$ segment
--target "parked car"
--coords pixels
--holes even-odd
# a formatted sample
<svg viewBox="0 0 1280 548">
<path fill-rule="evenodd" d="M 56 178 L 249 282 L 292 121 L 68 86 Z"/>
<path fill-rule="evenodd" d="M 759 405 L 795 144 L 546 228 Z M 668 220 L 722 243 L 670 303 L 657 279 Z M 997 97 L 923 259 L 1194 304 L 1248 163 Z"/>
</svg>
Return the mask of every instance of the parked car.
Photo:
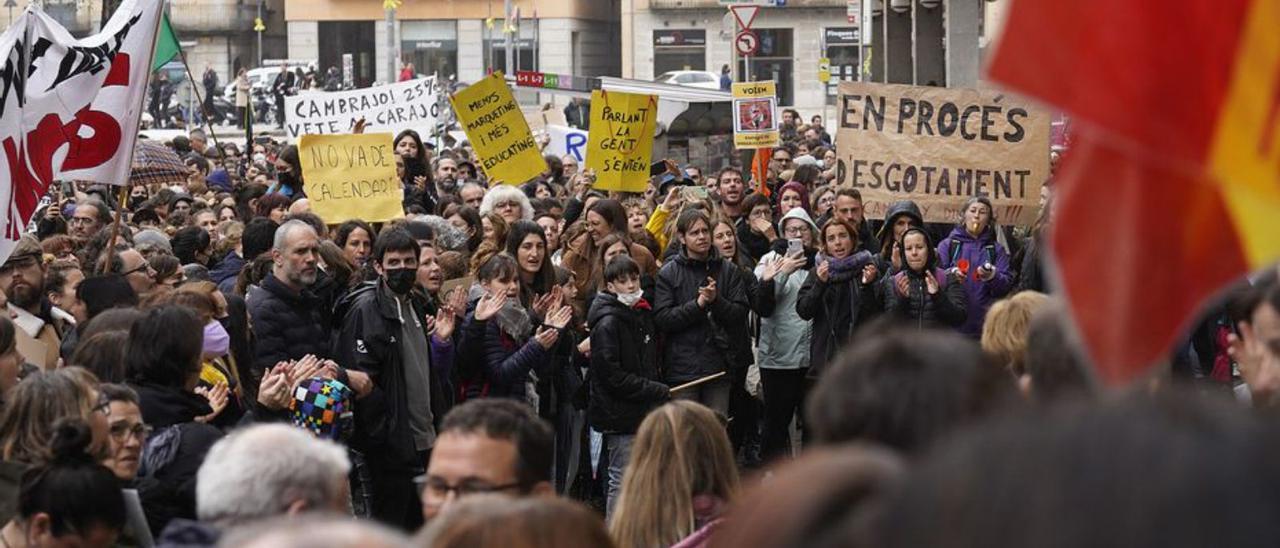
<svg viewBox="0 0 1280 548">
<path fill-rule="evenodd" d="M 708 89 L 719 90 L 721 85 L 719 84 L 720 78 L 716 73 L 708 71 L 671 71 L 659 75 L 655 80 L 656 82 Z"/>
</svg>

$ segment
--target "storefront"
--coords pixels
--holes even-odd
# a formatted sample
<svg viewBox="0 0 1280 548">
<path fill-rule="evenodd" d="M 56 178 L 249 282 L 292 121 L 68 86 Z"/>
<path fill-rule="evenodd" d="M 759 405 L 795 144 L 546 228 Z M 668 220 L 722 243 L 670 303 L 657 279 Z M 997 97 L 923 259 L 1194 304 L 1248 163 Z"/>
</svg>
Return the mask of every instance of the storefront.
<svg viewBox="0 0 1280 548">
<path fill-rule="evenodd" d="M 706 70 L 706 31 L 701 29 L 655 29 L 653 33 L 654 61 L 654 76 L 672 71 L 693 70 Z"/>
<path fill-rule="evenodd" d="M 514 39 L 515 67 L 509 71 L 506 65 L 506 38 L 497 27 L 488 32 L 486 41 L 488 45 L 485 62 L 490 71 L 502 71 L 507 74 L 513 74 L 518 71 L 539 71 L 538 60 L 538 41 L 537 20 L 523 21 L 519 29 L 518 38 Z"/>
<path fill-rule="evenodd" d="M 861 36 L 857 27 L 830 27 L 824 29 L 823 38 L 823 43 L 825 47 L 825 55 L 830 61 L 830 80 L 827 87 L 828 104 L 834 104 L 835 99 L 838 95 L 838 86 L 840 81 L 852 81 L 857 80 L 859 56 L 858 51 Z"/>
<path fill-rule="evenodd" d="M 458 35 L 457 22 L 452 20 L 406 21 L 401 24 L 401 62 L 413 64 L 415 73 L 426 75 L 439 74 L 443 79 L 458 73 Z"/>
</svg>

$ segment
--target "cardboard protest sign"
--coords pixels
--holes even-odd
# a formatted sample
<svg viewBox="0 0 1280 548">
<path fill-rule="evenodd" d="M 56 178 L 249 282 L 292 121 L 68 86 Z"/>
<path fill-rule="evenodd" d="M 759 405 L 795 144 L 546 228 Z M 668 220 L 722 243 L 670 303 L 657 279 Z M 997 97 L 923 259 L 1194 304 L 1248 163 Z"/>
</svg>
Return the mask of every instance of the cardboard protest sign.
<svg viewBox="0 0 1280 548">
<path fill-rule="evenodd" d="M 290 136 L 295 138 L 305 134 L 341 134 L 350 132 L 358 120 L 363 117 L 368 130 L 395 133 L 405 129 L 415 129 L 421 132 L 433 130 L 440 112 L 438 98 L 439 87 L 433 77 L 362 89 L 338 92 L 311 91 L 285 98 L 286 130 Z"/>
<path fill-rule="evenodd" d="M 502 72 L 495 72 L 449 98 L 465 132 L 480 159 L 480 166 L 491 180 L 514 185 L 522 184 L 546 171 L 546 164 L 521 110 L 505 81 Z"/>
<path fill-rule="evenodd" d="M 391 133 L 382 134 L 304 135 L 300 140 L 299 151 L 308 198 L 313 212 L 318 215 L 328 224 L 336 224 L 352 219 L 361 219 L 370 222 L 381 222 L 401 217 L 403 192 L 397 172 Z"/>
<path fill-rule="evenodd" d="M 649 183 L 649 172 L 657 114 L 657 98 L 652 95 L 611 92 L 597 90 L 592 92 L 591 105 L 591 119 L 585 166 L 595 171 L 596 181 L 594 185 L 595 189 L 632 192 L 643 192 Z"/>
<path fill-rule="evenodd" d="M 865 217 L 873 219 L 882 218 L 889 204 L 899 200 L 914 200 L 920 207 L 927 222 L 956 222 L 968 197 L 988 196 L 995 207 L 996 218 L 1003 224 L 1030 224 L 1036 216 L 1040 188 L 1049 175 L 1050 114 L 1008 94 L 993 91 L 850 82 L 840 82 L 837 143 L 838 158 L 837 180 L 862 192 Z"/>
<path fill-rule="evenodd" d="M 549 139 L 545 152 L 561 158 L 565 156 L 571 156 L 577 160 L 580 165 L 586 160 L 588 139 L 588 132 L 570 127 L 557 125 L 549 125 L 546 129 Z"/>
<path fill-rule="evenodd" d="M 778 125 L 776 87 L 775 82 L 756 82 L 734 83 L 732 89 L 733 97 L 734 133 L 735 147 L 748 149 L 774 147 L 778 146 L 780 139 Z"/>
</svg>

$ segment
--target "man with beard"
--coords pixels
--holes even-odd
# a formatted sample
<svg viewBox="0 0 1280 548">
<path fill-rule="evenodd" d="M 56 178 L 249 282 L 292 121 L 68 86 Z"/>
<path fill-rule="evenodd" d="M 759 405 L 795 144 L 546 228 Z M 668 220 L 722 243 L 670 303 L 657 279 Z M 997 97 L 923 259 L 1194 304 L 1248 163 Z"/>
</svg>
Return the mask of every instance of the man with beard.
<svg viewBox="0 0 1280 548">
<path fill-rule="evenodd" d="M 319 271 L 319 239 L 314 229 L 304 221 L 292 220 L 282 224 L 275 233 L 271 254 L 273 267 L 258 289 L 249 292 L 246 298 L 253 328 L 257 340 L 252 367 L 255 376 L 282 361 L 296 360 L 308 355 L 326 358 L 330 356 L 329 333 L 324 321 L 323 301 L 312 292 L 311 287 L 316 281 Z"/>
<path fill-rule="evenodd" d="M 457 193 L 458 169 L 456 160 L 452 158 L 443 156 L 438 158 L 433 162 L 434 172 L 434 178 L 439 195 L 453 194 Z"/>
<path fill-rule="evenodd" d="M 720 198 L 720 214 L 735 222 L 744 215 L 743 204 L 746 194 L 742 172 L 735 167 L 726 167 L 719 172 L 717 179 L 717 191 Z"/>
<path fill-rule="evenodd" d="M 421 502 L 412 478 L 421 475 L 436 438 L 435 418 L 447 412 L 444 383 L 452 362 L 452 335 L 455 319 L 454 311 L 446 307 L 439 310 L 433 326 L 427 322 L 426 302 L 414 291 L 421 249 L 418 242 L 404 228 L 393 228 L 378 235 L 371 259 L 379 278 L 357 287 L 337 307 L 343 312 L 336 348 L 340 363 L 351 372 L 360 371 L 372 378 L 373 390 L 358 404 L 367 411 L 356 415 L 354 444 L 366 455 L 371 481 L 372 517 L 386 524 L 412 531 L 423 525 Z"/>
<path fill-rule="evenodd" d="M 24 332 L 44 345 L 45 356 L 27 356 L 28 360 L 47 369 L 56 368 L 61 342 L 56 329 L 52 322 L 51 305 L 44 296 L 43 284 L 44 272 L 41 246 L 32 235 L 26 235 L 19 240 L 13 252 L 0 268 L 0 288 L 8 297 L 8 309 L 16 325 Z"/>
</svg>

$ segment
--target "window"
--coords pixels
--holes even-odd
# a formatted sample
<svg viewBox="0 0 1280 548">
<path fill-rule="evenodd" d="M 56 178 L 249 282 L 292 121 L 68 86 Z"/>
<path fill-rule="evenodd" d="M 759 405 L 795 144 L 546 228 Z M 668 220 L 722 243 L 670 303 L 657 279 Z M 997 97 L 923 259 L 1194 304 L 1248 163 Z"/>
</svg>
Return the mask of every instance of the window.
<svg viewBox="0 0 1280 548">
<path fill-rule="evenodd" d="M 792 80 L 794 63 L 793 58 L 793 29 L 757 29 L 756 32 L 760 40 L 759 52 L 750 57 L 749 81 L 765 81 L 772 80 L 776 82 L 779 105 L 793 105 L 794 101 Z M 739 74 L 746 74 L 742 71 L 747 68 L 744 58 L 739 58 Z"/>
<path fill-rule="evenodd" d="M 451 19 L 443 21 L 407 21 L 402 23 L 401 32 L 402 43 L 401 48 L 402 63 L 413 63 L 415 73 L 429 76 L 438 73 L 442 79 L 457 75 L 457 23 Z"/>
<path fill-rule="evenodd" d="M 706 41 L 705 30 L 699 29 L 660 29 L 654 31 L 653 37 L 654 51 L 654 74 L 660 74 L 673 71 L 696 70 L 706 70 Z M 690 83 L 696 80 L 676 80 L 677 83 Z"/>
</svg>

